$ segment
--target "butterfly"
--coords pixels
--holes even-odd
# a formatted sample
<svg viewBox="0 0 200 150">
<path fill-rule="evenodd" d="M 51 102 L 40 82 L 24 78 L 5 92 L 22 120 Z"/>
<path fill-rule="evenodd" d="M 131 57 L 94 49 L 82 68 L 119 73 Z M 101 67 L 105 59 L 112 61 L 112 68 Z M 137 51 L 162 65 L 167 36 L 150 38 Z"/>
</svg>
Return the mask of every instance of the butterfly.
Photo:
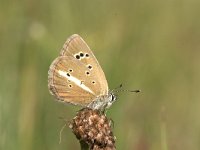
<svg viewBox="0 0 200 150">
<path fill-rule="evenodd" d="M 109 91 L 107 81 L 104 73 L 96 58 L 91 50 L 84 40 L 77 34 L 73 34 L 75 35 L 70 36 L 64 44 L 59 56 L 53 61 L 48 72 L 48 87 L 51 94 L 55 96 L 57 100 L 62 102 L 89 108 L 103 111 L 107 108 L 109 108 L 116 99 L 116 97 L 113 91 Z"/>
</svg>

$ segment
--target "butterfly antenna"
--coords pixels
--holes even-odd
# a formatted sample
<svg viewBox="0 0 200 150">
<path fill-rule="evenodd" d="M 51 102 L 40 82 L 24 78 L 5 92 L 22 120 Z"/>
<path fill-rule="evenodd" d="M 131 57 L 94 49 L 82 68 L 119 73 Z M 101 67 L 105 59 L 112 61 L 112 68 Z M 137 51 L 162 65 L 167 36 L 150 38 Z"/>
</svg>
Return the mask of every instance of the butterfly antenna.
<svg viewBox="0 0 200 150">
<path fill-rule="evenodd" d="M 141 90 L 128 90 L 131 92 L 135 92 L 136 93 L 141 92 Z"/>
<path fill-rule="evenodd" d="M 119 85 L 119 86 L 111 90 L 111 92 L 113 92 L 117 91 L 117 90 L 122 88 L 122 84 Z"/>
<path fill-rule="evenodd" d="M 120 89 L 121 90 L 116 90 L 115 93 L 122 92 L 134 92 L 137 93 L 142 91 L 140 90 L 132 90 Z"/>
</svg>

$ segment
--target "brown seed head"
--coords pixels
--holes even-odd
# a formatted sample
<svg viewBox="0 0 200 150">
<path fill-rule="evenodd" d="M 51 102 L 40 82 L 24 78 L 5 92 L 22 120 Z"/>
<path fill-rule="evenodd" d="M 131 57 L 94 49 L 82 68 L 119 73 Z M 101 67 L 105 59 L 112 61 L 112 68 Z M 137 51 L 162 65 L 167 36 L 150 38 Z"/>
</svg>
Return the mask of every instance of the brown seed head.
<svg viewBox="0 0 200 150">
<path fill-rule="evenodd" d="M 84 108 L 77 113 L 76 117 L 73 118 L 69 125 L 69 126 L 73 131 L 73 132 L 79 140 L 84 142 L 88 144 L 91 150 L 114 150 L 116 149 L 114 143 L 115 145 L 115 138 L 112 131 L 111 124 L 111 120 L 106 117 L 105 114 L 104 114 L 97 110 L 93 110 L 88 108 Z"/>
</svg>

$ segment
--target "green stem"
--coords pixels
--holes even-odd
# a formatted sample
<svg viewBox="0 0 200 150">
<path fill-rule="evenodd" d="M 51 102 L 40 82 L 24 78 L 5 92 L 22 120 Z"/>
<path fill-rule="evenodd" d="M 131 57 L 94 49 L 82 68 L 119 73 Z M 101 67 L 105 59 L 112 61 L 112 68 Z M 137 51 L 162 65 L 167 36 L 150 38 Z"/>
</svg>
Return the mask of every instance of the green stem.
<svg viewBox="0 0 200 150">
<path fill-rule="evenodd" d="M 81 139 L 80 142 L 81 150 L 89 150 L 89 145 L 83 141 Z"/>
</svg>

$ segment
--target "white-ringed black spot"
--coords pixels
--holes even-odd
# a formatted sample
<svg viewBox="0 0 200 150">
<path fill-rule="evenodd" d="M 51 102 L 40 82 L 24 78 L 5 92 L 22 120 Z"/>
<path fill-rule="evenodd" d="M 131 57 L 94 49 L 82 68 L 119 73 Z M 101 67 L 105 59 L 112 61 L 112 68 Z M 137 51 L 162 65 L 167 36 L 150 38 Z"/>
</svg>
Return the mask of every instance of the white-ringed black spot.
<svg viewBox="0 0 200 150">
<path fill-rule="evenodd" d="M 88 67 L 91 71 L 92 67 L 91 64 L 90 66 L 89 64 Z"/>
<path fill-rule="evenodd" d="M 71 69 L 69 69 L 69 72 L 73 72 L 73 70 Z"/>
<path fill-rule="evenodd" d="M 79 55 L 81 57 L 83 57 L 84 55 L 81 51 Z"/>
<path fill-rule="evenodd" d="M 95 84 L 97 82 L 93 81 L 92 80 L 92 84 Z"/>
<path fill-rule="evenodd" d="M 90 74 L 89 71 L 86 71 L 86 75 L 89 75 Z"/>
<path fill-rule="evenodd" d="M 69 77 L 70 77 L 70 74 L 69 73 L 65 74 Z"/>
<path fill-rule="evenodd" d="M 89 54 L 87 53 L 84 55 L 87 57 L 89 57 Z"/>
<path fill-rule="evenodd" d="M 71 84 L 67 85 L 70 87 L 68 88 L 72 88 L 72 85 Z"/>
<path fill-rule="evenodd" d="M 75 59 L 80 59 L 80 56 L 78 55 L 74 56 L 77 58 Z"/>
</svg>

